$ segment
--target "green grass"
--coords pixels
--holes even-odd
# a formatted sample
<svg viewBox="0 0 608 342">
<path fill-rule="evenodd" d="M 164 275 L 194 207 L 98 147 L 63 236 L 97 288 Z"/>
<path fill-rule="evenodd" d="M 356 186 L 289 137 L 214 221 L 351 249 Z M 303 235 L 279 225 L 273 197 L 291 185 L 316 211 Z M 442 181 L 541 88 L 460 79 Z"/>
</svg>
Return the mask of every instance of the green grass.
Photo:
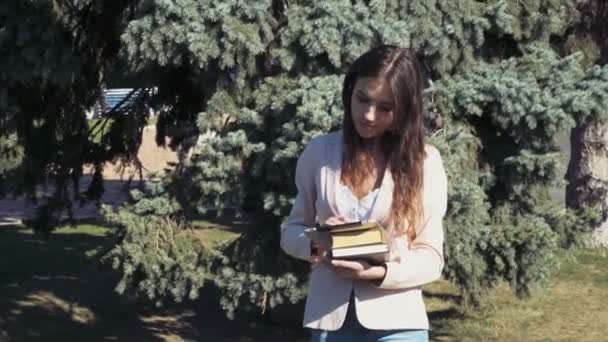
<svg viewBox="0 0 608 342">
<path fill-rule="evenodd" d="M 556 274 L 547 287 L 536 290 L 532 297 L 526 300 L 520 300 L 514 297 L 508 287 L 504 283 L 493 292 L 487 308 L 465 317 L 460 317 L 455 303 L 441 299 L 441 295 L 456 295 L 456 290 L 446 282 L 438 282 L 426 288 L 432 295 L 427 298 L 427 305 L 431 316 L 440 316 L 445 312 L 451 313 L 448 317 L 435 319 L 432 323 L 435 329 L 434 340 L 439 341 L 575 341 L 586 342 L 607 340 L 605 331 L 608 320 L 608 253 L 606 249 L 581 250 L 561 256 L 561 270 Z"/>
<path fill-rule="evenodd" d="M 152 117 L 149 117 L 148 120 L 147 125 L 152 126 L 156 126 L 158 119 L 158 117 L 156 116 Z"/>
<path fill-rule="evenodd" d="M 104 236 L 108 229 L 91 222 L 74 227 L 61 227 L 47 241 L 24 226 L 0 226 L 0 340 L 89 341 L 108 340 L 161 341 L 307 341 L 307 332 L 303 329 L 281 329 L 252 319 L 226 320 L 217 304 L 218 292 L 211 286 L 206 286 L 201 292 L 201 301 L 158 308 L 117 295 L 113 290 L 117 280 L 111 272 L 107 272 L 86 256 L 88 251 L 111 242 Z M 546 288 L 537 290 L 529 300 L 517 300 L 504 283 L 493 292 L 489 304 L 484 310 L 463 316 L 457 305 L 458 292 L 449 282 L 441 281 L 425 287 L 425 296 L 433 331 L 433 341 L 606 341 L 605 331 L 608 318 L 608 254 L 606 249 L 577 250 L 561 256 L 561 268 Z M 197 235 L 202 240 L 213 244 L 234 239 L 248 225 L 232 221 L 200 220 L 195 223 Z"/>
<path fill-rule="evenodd" d="M 228 242 L 234 240 L 239 236 L 238 229 L 234 228 L 239 225 L 233 221 L 221 220 L 204 220 L 200 219 L 193 222 L 194 227 L 196 228 L 195 232 L 198 238 L 212 245 L 223 242 Z M 240 230 L 245 225 L 242 222 Z"/>
<path fill-rule="evenodd" d="M 108 119 L 108 122 L 104 124 L 104 123 L 99 121 L 106 120 L 104 119 L 92 119 L 88 121 L 89 130 L 91 130 L 94 126 L 95 128 L 95 130 L 91 132 L 93 135 L 93 140 L 95 143 L 99 143 L 104 135 L 108 132 L 109 132 L 113 123 L 113 119 Z M 95 126 L 98 124 L 99 122 L 99 124 L 96 128 Z"/>
<path fill-rule="evenodd" d="M 262 340 L 273 342 L 288 340 L 295 342 L 304 341 L 297 338 L 307 335 L 302 331 L 279 330 L 263 322 L 244 319 L 228 320 L 219 307 L 217 291 L 210 281 L 200 292 L 200 299 L 195 302 L 168 305 L 161 308 L 119 295 L 114 291 L 118 278 L 86 255 L 99 246 L 109 245 L 111 241 L 105 236 L 108 229 L 90 222 L 72 227 L 63 227 L 54 232 L 48 240 L 33 232 L 27 226 L 0 226 L 0 341 L 203 341 L 216 341 L 221 342 Z M 196 233 L 201 240 L 213 244 L 234 239 L 239 234 L 210 221 L 198 221 Z"/>
<path fill-rule="evenodd" d="M 109 119 L 102 131 L 101 127 L 102 123 L 97 128 L 96 126 L 94 134 L 93 141 L 97 143 L 100 142 L 103 135 L 109 131 L 113 123 L 114 119 Z M 88 126 L 90 130 L 93 127 L 100 121 L 105 119 L 92 119 L 88 121 Z M 157 117 L 149 117 L 147 123 L 148 126 L 156 126 L 157 121 L 158 121 Z"/>
</svg>

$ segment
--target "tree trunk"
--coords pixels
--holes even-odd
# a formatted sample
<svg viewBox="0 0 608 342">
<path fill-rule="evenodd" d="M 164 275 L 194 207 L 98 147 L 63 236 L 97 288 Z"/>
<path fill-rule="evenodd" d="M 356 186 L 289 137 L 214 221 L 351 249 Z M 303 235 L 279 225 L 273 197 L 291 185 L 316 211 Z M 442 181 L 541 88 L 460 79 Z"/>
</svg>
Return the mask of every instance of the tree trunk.
<svg viewBox="0 0 608 342">
<path fill-rule="evenodd" d="M 568 183 L 566 190 L 566 205 L 570 208 L 579 208 L 584 205 L 599 209 L 603 217 L 593 231 L 593 241 L 601 245 L 608 246 L 608 123 L 585 123 L 572 129 L 570 138 L 571 146 L 571 155 L 566 176 Z"/>
</svg>

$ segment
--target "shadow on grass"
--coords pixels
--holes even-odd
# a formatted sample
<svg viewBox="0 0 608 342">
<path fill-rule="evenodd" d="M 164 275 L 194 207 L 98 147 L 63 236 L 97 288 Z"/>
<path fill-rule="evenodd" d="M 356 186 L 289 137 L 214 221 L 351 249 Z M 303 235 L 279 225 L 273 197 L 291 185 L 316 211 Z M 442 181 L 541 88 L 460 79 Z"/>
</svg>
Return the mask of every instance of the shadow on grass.
<svg viewBox="0 0 608 342">
<path fill-rule="evenodd" d="M 203 216 L 197 217 L 193 220 L 193 224 L 196 229 L 219 229 L 235 233 L 242 233 L 253 225 L 252 223 L 246 220 L 241 219 L 234 217 L 236 216 L 232 213 L 229 212 L 222 216 L 218 216 L 213 213 L 210 213 Z"/>
<path fill-rule="evenodd" d="M 295 328 L 295 326 L 300 326 L 301 320 L 289 327 L 273 322 L 273 318 L 267 315 L 263 317 L 258 313 L 240 314 L 233 320 L 226 319 L 225 315 L 220 306 L 217 299 L 220 295 L 218 289 L 213 285 L 209 283 L 201 291 L 201 299 L 196 305 L 195 309 L 196 315 L 191 317 L 191 324 L 198 327 L 201 338 L 200 341 L 219 341 L 223 342 L 236 341 L 240 342 L 257 341 L 282 342 L 282 341 L 303 342 L 309 340 L 309 334 L 304 328 Z"/>
<path fill-rule="evenodd" d="M 455 308 L 447 308 L 449 309 L 437 310 L 429 312 L 429 320 L 431 323 L 431 330 L 430 334 L 431 340 L 443 340 L 447 338 L 453 338 L 448 325 L 447 324 L 451 321 L 462 319 L 464 319 L 464 315 Z"/>
<path fill-rule="evenodd" d="M 424 289 L 423 293 L 425 298 L 434 298 L 439 299 L 439 300 L 448 302 L 457 303 L 461 300 L 459 295 L 449 293 L 433 292 Z"/>
<path fill-rule="evenodd" d="M 447 307 L 440 309 L 432 310 L 428 312 L 428 316 L 431 326 L 430 337 L 432 341 L 441 340 L 439 341 L 450 340 L 455 337 L 451 335 L 450 323 L 456 321 L 464 319 L 465 316 L 458 308 L 460 300 L 460 296 L 445 290 L 443 291 L 435 289 L 433 290 L 426 289 L 422 291 L 425 299 L 435 300 L 444 303 Z"/>
<path fill-rule="evenodd" d="M 241 315 L 234 320 L 227 319 L 219 304 L 219 293 L 210 280 L 200 292 L 200 299 L 192 303 L 167 305 L 161 309 L 120 296 L 113 291 L 117 281 L 116 276 L 97 267 L 95 260 L 88 259 L 85 255 L 87 251 L 110 243 L 101 233 L 103 228 L 87 226 L 75 228 L 65 228 L 53 234 L 46 240 L 22 226 L 0 226 L 0 341 L 216 341 L 220 342 L 279 341 L 299 342 L 308 340 L 308 331 L 299 327 L 301 320 L 294 312 L 301 314 L 302 307 L 291 307 L 284 311 L 274 311 L 273 315 L 262 318 L 260 314 Z M 461 317 L 454 306 L 429 313 L 433 328 L 432 337 L 447 336 L 446 322 Z M 457 300 L 457 296 L 437 291 L 425 291 L 425 295 L 447 301 Z"/>
<path fill-rule="evenodd" d="M 140 320 L 138 308 L 119 297 L 113 291 L 114 279 L 96 269 L 95 263 L 84 256 L 85 252 L 106 242 L 104 238 L 87 234 L 54 234 L 47 240 L 31 233 L 28 228 L 17 226 L 0 227 L 0 310 L 2 314 L 0 324 L 1 336 L 10 341 L 68 341 L 135 340 L 160 341 L 153 331 Z"/>
<path fill-rule="evenodd" d="M 0 341 L 201 341 L 305 341 L 307 333 L 301 330 L 280 329 L 275 325 L 248 317 L 231 320 L 227 319 L 219 306 L 217 290 L 210 283 L 201 290 L 201 300 L 194 303 L 174 305 L 160 308 L 130 300 L 115 293 L 113 289 L 117 281 L 115 276 L 99 269 L 94 260 L 87 259 L 85 252 L 109 242 L 105 237 L 76 231 L 65 233 L 53 233 L 48 241 L 32 233 L 23 226 L 0 226 Z"/>
</svg>

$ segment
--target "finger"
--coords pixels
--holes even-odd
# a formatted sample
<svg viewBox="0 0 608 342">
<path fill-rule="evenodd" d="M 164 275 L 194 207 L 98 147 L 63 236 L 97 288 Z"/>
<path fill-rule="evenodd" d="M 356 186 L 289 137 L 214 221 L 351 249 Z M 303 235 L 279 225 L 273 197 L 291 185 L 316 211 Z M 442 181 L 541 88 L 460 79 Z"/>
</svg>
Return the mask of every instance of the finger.
<svg viewBox="0 0 608 342">
<path fill-rule="evenodd" d="M 341 215 L 339 215 L 332 218 L 334 222 L 333 224 L 339 224 L 346 223 L 347 221 L 345 217 Z"/>
<path fill-rule="evenodd" d="M 335 217 L 332 217 L 330 218 L 325 221 L 326 226 L 327 225 L 334 225 L 340 223 L 340 220 Z"/>
<path fill-rule="evenodd" d="M 355 269 L 357 268 L 355 264 L 351 262 L 347 261 L 333 259 L 332 261 L 331 259 L 331 264 L 335 267 L 345 268 L 350 269 Z"/>
<path fill-rule="evenodd" d="M 370 265 L 367 261 L 360 259 L 355 259 L 357 260 L 353 260 L 352 263 L 357 265 L 357 268 L 362 269 L 367 269 L 371 266 Z"/>
<path fill-rule="evenodd" d="M 335 272 L 340 276 L 343 277 L 357 279 L 363 279 L 366 275 L 364 271 L 347 268 L 334 267 Z"/>
<path fill-rule="evenodd" d="M 343 265 L 342 261 L 333 259 L 331 261 L 332 266 L 337 267 L 343 267 Z"/>
<path fill-rule="evenodd" d="M 344 223 L 346 222 L 346 218 L 344 216 L 340 215 L 336 216 L 333 216 L 329 218 L 325 221 L 325 224 L 329 225 L 333 225 L 337 224 Z"/>
</svg>

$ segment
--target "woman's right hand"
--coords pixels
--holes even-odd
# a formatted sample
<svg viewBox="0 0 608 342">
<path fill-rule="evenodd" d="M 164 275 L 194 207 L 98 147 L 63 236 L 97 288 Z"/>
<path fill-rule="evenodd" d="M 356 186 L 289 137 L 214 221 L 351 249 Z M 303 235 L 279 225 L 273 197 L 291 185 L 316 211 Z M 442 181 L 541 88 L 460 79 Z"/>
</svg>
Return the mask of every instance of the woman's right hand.
<svg viewBox="0 0 608 342">
<path fill-rule="evenodd" d="M 308 236 L 311 240 L 313 250 L 317 250 L 311 255 L 310 261 L 313 267 L 313 268 L 325 262 L 329 262 L 327 255 L 331 248 L 331 237 L 328 231 L 313 231 L 308 234 Z M 325 221 L 323 225 L 335 225 L 345 223 L 347 222 L 343 216 L 332 216 Z"/>
</svg>

